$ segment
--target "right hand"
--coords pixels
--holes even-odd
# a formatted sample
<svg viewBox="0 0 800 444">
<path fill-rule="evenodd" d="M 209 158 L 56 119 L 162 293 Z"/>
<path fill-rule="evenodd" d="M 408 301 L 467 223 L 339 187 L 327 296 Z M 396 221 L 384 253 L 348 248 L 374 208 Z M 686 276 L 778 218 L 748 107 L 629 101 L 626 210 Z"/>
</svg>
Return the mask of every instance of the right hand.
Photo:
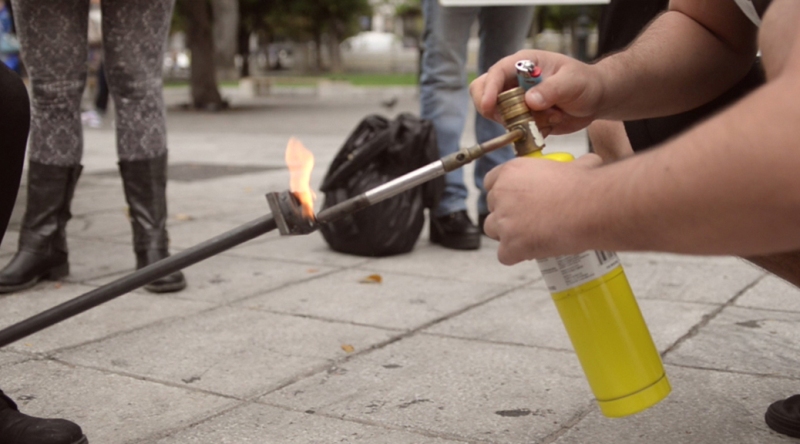
<svg viewBox="0 0 800 444">
<path fill-rule="evenodd" d="M 545 134 L 566 134 L 585 128 L 597 117 L 602 98 L 602 84 L 599 79 L 594 66 L 586 64 L 561 54 L 537 50 L 521 50 L 513 55 L 503 58 L 470 85 L 470 90 L 476 109 L 485 117 L 502 123 L 502 119 L 496 107 L 497 99 L 499 93 L 517 86 L 515 63 L 520 60 L 530 60 L 542 69 L 543 80 L 540 84 L 528 90 L 525 96 L 527 106 L 535 113 L 544 114 L 535 117 L 537 122 L 546 122 L 547 127 L 539 128 Z"/>
</svg>

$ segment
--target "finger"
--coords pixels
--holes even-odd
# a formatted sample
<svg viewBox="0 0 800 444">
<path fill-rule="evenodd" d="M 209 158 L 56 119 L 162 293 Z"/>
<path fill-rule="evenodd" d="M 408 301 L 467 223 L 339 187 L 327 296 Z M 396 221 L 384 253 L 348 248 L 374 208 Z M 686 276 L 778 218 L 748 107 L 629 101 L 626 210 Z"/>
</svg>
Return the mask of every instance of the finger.
<svg viewBox="0 0 800 444">
<path fill-rule="evenodd" d="M 487 74 L 485 73 L 475 79 L 469 86 L 469 92 L 476 110 L 480 113 L 484 112 L 482 111 L 482 100 L 484 95 L 485 85 Z"/>
<path fill-rule="evenodd" d="M 555 104 L 548 101 L 548 98 L 552 98 L 553 94 L 544 94 L 550 92 L 542 86 L 547 82 L 543 82 L 536 87 L 528 90 L 525 95 L 525 101 L 527 105 L 531 110 L 538 111 L 547 109 L 553 106 Z"/>
<path fill-rule="evenodd" d="M 490 191 L 488 191 L 486 196 L 487 206 L 489 213 L 493 212 L 495 207 L 495 194 Z"/>
<path fill-rule="evenodd" d="M 505 265 L 510 266 L 520 262 L 523 260 L 514 250 L 516 250 L 508 244 L 510 243 L 503 243 L 502 240 L 498 250 L 497 255 L 499 262 Z"/>
<path fill-rule="evenodd" d="M 499 165 L 488 172 L 484 178 L 484 187 L 487 192 L 491 191 L 491 190 L 498 179 L 501 170 L 504 165 Z"/>
<path fill-rule="evenodd" d="M 493 116 L 496 105 L 498 95 L 503 91 L 516 85 L 516 71 L 514 66 L 517 61 L 525 57 L 521 51 L 513 55 L 505 57 L 492 66 L 484 75 L 483 88 L 483 92 L 478 109 L 483 116 Z"/>
<path fill-rule="evenodd" d="M 484 233 L 489 237 L 496 240 L 500 240 L 497 226 L 496 217 L 491 212 L 487 217 L 484 222 Z"/>
<path fill-rule="evenodd" d="M 595 168 L 601 166 L 603 162 L 602 158 L 598 155 L 594 153 L 589 153 L 580 157 L 573 162 L 574 165 L 578 165 L 587 168 Z"/>
</svg>

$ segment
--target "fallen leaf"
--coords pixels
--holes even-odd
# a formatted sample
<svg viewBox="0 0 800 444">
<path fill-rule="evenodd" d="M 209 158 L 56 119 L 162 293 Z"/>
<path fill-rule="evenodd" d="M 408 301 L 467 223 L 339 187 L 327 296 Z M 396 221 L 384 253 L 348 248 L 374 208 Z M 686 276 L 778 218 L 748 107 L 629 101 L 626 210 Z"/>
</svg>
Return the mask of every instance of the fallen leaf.
<svg viewBox="0 0 800 444">
<path fill-rule="evenodd" d="M 376 283 L 382 283 L 382 279 L 381 275 L 377 274 L 373 274 L 364 278 L 359 281 L 361 283 L 371 284 Z"/>
<path fill-rule="evenodd" d="M 177 215 L 176 213 L 175 219 L 179 221 L 190 221 L 194 219 L 193 216 L 183 213 L 178 213 Z"/>
<path fill-rule="evenodd" d="M 341 345 L 342 350 L 343 350 L 347 353 L 353 353 L 355 349 L 354 348 L 352 345 L 346 344 L 342 344 L 344 345 Z"/>
<path fill-rule="evenodd" d="M 63 285 L 61 282 L 57 282 L 54 284 L 54 288 L 56 289 L 60 289 Z"/>
<path fill-rule="evenodd" d="M 313 268 L 307 269 L 307 272 L 310 273 L 315 273 L 319 272 L 319 269 Z"/>
</svg>

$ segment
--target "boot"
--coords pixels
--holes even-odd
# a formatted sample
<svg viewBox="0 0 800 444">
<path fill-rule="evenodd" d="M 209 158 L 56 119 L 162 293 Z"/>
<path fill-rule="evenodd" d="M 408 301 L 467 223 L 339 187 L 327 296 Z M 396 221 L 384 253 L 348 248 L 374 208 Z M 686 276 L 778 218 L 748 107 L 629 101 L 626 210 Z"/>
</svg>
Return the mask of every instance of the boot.
<svg viewBox="0 0 800 444">
<path fill-rule="evenodd" d="M 153 159 L 130 161 L 120 161 L 119 164 L 133 232 L 133 243 L 137 264 L 137 270 L 169 256 L 168 247 L 169 242 L 166 227 L 167 212 L 166 199 L 166 180 L 167 154 Z M 158 279 L 145 286 L 146 290 L 154 293 L 175 292 L 185 288 L 186 282 L 181 272 L 177 272 L 162 278 Z"/>
<path fill-rule="evenodd" d="M 21 413 L 13 401 L 0 391 L 0 443 L 5 444 L 89 444 L 87 439 L 78 425 L 65 419 L 46 419 L 29 416 Z"/>
<path fill-rule="evenodd" d="M 65 230 L 67 221 L 71 218 L 70 205 L 76 184 L 82 169 L 80 165 L 68 167 L 43 164 L 31 161 L 29 164 L 27 205 L 19 238 L 18 251 L 9 264 L 0 271 L 0 293 L 9 293 L 22 290 L 33 286 L 42 279 L 58 279 L 69 274 L 68 255 Z"/>
</svg>

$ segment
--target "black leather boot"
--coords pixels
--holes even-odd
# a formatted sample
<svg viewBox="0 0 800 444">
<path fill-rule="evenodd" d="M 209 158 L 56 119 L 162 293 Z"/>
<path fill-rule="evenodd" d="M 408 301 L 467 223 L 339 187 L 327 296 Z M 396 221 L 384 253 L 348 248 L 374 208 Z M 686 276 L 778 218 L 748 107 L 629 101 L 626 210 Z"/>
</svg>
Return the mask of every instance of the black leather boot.
<svg viewBox="0 0 800 444">
<path fill-rule="evenodd" d="M 443 216 L 430 218 L 430 238 L 431 242 L 440 244 L 447 248 L 463 250 L 474 250 L 480 248 L 480 240 L 481 233 L 469 218 L 466 211 L 460 211 Z"/>
<path fill-rule="evenodd" d="M 71 217 L 70 206 L 76 184 L 82 169 L 81 165 L 68 167 L 48 165 L 29 161 L 27 205 L 19 238 L 18 251 L 9 264 L 0 271 L 0 293 L 9 293 L 25 289 L 33 286 L 42 279 L 58 279 L 69 274 L 68 254 L 65 229 L 67 222 Z"/>
<path fill-rule="evenodd" d="M 46 419 L 29 416 L 21 413 L 13 401 L 0 391 L 0 443 L 5 444 L 89 444 L 87 439 L 78 425 L 65 419 Z"/>
<path fill-rule="evenodd" d="M 133 244 L 137 262 L 136 269 L 142 268 L 169 256 L 168 247 L 169 242 L 166 226 L 167 215 L 166 194 L 166 181 L 167 158 L 166 154 L 157 158 L 133 161 L 120 161 L 119 164 L 133 232 Z M 155 293 L 160 293 L 180 291 L 187 286 L 182 272 L 177 272 L 156 280 L 145 286 L 146 290 Z"/>
</svg>

